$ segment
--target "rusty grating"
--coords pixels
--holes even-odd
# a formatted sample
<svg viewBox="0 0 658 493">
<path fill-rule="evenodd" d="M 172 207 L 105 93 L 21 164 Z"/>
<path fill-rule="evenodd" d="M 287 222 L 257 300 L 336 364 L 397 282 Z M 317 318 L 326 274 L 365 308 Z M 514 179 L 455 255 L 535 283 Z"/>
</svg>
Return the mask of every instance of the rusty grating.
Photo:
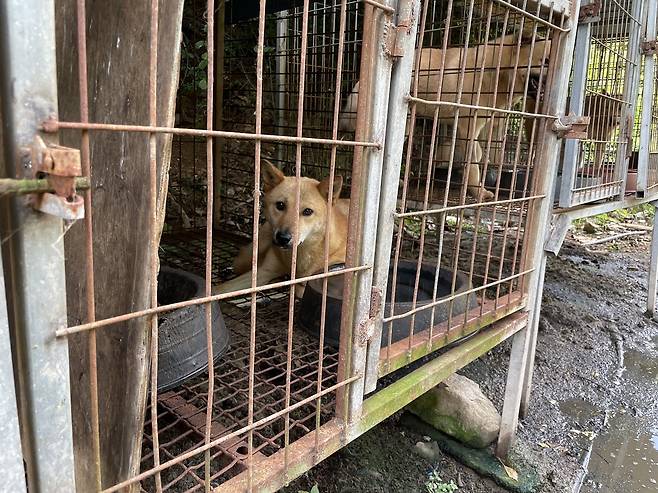
<svg viewBox="0 0 658 493">
<path fill-rule="evenodd" d="M 221 306 L 227 327 L 231 333 L 230 348 L 215 364 L 214 394 L 211 439 L 219 438 L 247 425 L 249 374 L 248 369 L 249 347 L 249 303 L 241 303 L 239 299 Z M 276 293 L 261 293 L 259 300 L 254 380 L 254 421 L 262 419 L 284 408 L 286 391 L 287 323 L 287 297 Z M 208 372 L 175 389 L 159 395 L 158 415 L 161 462 L 172 459 L 203 444 L 206 422 Z M 289 401 L 293 405 L 316 394 L 317 389 L 319 342 L 295 329 Z M 246 433 L 211 449 L 211 482 L 216 486 L 246 469 L 247 450 Z M 194 272 L 203 272 L 205 263 L 194 253 L 204 248 L 205 235 L 193 234 L 164 237 L 161 247 L 161 261 Z M 204 487 L 204 455 L 197 455 L 162 472 L 162 487 L 178 491 L 202 491 Z M 261 460 L 284 448 L 284 418 L 282 417 L 254 430 L 254 461 Z M 290 412 L 289 434 L 292 442 L 316 429 L 316 400 Z M 322 389 L 337 384 L 338 352 L 325 345 L 322 369 Z M 153 446 L 150 423 L 148 419 L 145 424 L 142 458 L 142 471 L 153 468 Z M 320 401 L 320 426 L 333 418 L 334 396 L 330 394 Z M 216 240 L 215 257 L 230 257 L 236 248 L 232 243 Z M 142 481 L 142 491 L 154 491 L 153 477 Z"/>
</svg>

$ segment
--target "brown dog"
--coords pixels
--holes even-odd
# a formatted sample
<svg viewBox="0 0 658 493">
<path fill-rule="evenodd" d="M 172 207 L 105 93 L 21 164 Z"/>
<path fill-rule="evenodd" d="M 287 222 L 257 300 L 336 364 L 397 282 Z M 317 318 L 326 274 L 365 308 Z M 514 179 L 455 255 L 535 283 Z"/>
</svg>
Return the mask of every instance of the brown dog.
<svg viewBox="0 0 658 493">
<path fill-rule="evenodd" d="M 325 238 L 329 240 L 329 265 L 345 263 L 349 203 L 349 199 L 338 199 L 343 183 L 342 176 L 336 176 L 332 188 L 327 177 L 320 182 L 313 179 L 302 177 L 300 183 L 300 198 L 297 236 L 295 234 L 295 203 L 298 181 L 296 177 L 286 176 L 269 162 L 265 162 L 262 171 L 264 196 L 263 209 L 266 221 L 259 230 L 257 285 L 263 285 L 277 278 L 290 275 L 292 251 L 295 237 L 297 237 L 297 249 L 296 278 L 317 274 L 324 269 Z M 253 245 L 249 244 L 241 249 L 233 264 L 234 271 L 238 277 L 215 287 L 213 293 L 226 293 L 251 287 L 251 273 Z M 330 192 L 333 200 L 330 220 L 327 228 L 328 200 Z M 303 294 L 303 286 L 296 288 L 297 295 Z"/>
<path fill-rule="evenodd" d="M 550 52 L 550 40 L 537 40 L 533 47 L 527 43 L 517 47 L 518 34 L 511 34 L 490 41 L 485 45 L 468 48 L 450 48 L 446 50 L 435 48 L 422 48 L 418 76 L 418 98 L 434 102 L 440 84 L 441 90 L 440 102 L 510 109 L 522 100 L 527 83 L 529 94 L 534 84 L 530 81 L 538 79 L 546 61 L 543 57 Z M 490 118 L 485 110 L 478 110 L 477 115 L 474 109 L 446 105 L 441 107 L 439 114 L 440 124 L 453 125 L 455 113 L 459 110 L 459 118 L 457 124 L 455 154 L 469 163 L 466 171 L 468 191 L 470 195 L 481 200 L 491 199 L 494 195 L 485 189 L 480 181 L 479 163 L 482 157 L 482 150 L 477 140 Z M 340 129 L 344 131 L 354 131 L 359 88 L 358 81 L 348 98 L 339 120 Z M 433 118 L 436 105 L 417 103 L 417 117 Z M 446 152 L 440 151 L 439 159 L 447 160 Z M 462 95 L 458 94 L 463 72 Z M 473 139 L 473 146 L 469 150 L 469 143 Z M 444 69 L 441 77 L 442 64 Z"/>
</svg>

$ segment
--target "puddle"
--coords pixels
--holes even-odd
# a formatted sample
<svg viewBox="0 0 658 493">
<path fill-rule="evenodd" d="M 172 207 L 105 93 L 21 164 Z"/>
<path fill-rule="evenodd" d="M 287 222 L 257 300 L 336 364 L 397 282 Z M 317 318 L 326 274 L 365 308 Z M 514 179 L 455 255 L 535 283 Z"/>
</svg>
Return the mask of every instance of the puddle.
<svg viewBox="0 0 658 493">
<path fill-rule="evenodd" d="M 593 439 L 587 471 L 580 493 L 623 493 L 658 492 L 658 421 L 644 419 L 620 410 L 612 410 L 606 427 L 602 433 Z M 648 393 L 654 392 L 655 385 L 658 381 L 658 359 L 652 354 L 629 349 L 624 354 L 625 377 L 641 382 L 645 386 Z M 583 429 L 591 429 L 595 419 L 603 413 L 595 406 L 580 399 L 572 399 L 562 403 L 560 407 L 564 414 L 570 417 Z M 651 341 L 656 345 L 658 336 Z"/>
<path fill-rule="evenodd" d="M 629 350 L 624 353 L 624 364 L 627 370 L 635 376 L 645 379 L 653 380 L 653 381 L 658 382 L 658 358 L 656 358 L 647 353 L 634 350 Z"/>
<path fill-rule="evenodd" d="M 658 492 L 658 427 L 651 429 L 640 429 L 640 424 L 638 418 L 626 414 L 618 413 L 609 420 L 608 427 L 604 433 L 594 439 L 587 475 L 580 493 L 623 493 Z"/>
</svg>

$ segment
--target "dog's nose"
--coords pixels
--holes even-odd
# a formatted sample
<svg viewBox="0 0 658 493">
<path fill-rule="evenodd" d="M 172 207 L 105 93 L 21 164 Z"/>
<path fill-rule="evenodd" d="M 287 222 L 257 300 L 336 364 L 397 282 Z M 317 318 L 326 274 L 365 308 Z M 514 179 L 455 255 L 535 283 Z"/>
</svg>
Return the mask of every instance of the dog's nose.
<svg viewBox="0 0 658 493">
<path fill-rule="evenodd" d="M 281 247 L 289 247 L 292 241 L 292 234 L 288 231 L 276 231 L 274 236 L 275 244 Z"/>
</svg>

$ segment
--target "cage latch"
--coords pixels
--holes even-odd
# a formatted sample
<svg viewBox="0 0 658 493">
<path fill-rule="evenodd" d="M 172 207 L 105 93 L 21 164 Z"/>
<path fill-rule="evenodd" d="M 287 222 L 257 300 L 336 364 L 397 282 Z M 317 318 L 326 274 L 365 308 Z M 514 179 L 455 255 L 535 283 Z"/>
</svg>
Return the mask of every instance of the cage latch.
<svg viewBox="0 0 658 493">
<path fill-rule="evenodd" d="M 567 115 L 565 116 L 560 116 L 553 122 L 553 131 L 556 132 L 559 138 L 568 139 L 587 139 L 588 135 L 588 127 L 590 119 L 589 117 L 573 115 Z"/>
<path fill-rule="evenodd" d="M 381 290 L 376 287 L 372 287 L 371 291 L 370 306 L 368 319 L 360 323 L 358 327 L 358 331 L 356 339 L 357 344 L 364 347 L 372 337 L 374 333 L 375 325 L 381 309 Z"/>
<path fill-rule="evenodd" d="M 596 22 L 600 20 L 601 4 L 601 0 L 593 0 L 593 1 L 583 4 L 580 6 L 578 23 L 582 24 L 591 23 Z"/>
<path fill-rule="evenodd" d="M 655 55 L 658 51 L 658 44 L 657 40 L 648 40 L 641 42 L 641 53 L 645 55 Z"/>
<path fill-rule="evenodd" d="M 31 196 L 30 202 L 36 210 L 59 217 L 66 220 L 76 220 L 84 217 L 84 201 L 76 192 L 76 177 L 82 176 L 81 167 L 80 150 L 53 144 L 46 144 L 40 136 L 36 136 L 33 144 L 29 151 L 33 171 L 36 178 L 45 178 L 54 192 L 38 193 Z"/>
<path fill-rule="evenodd" d="M 398 25 L 391 23 L 387 23 L 385 28 L 384 35 L 385 39 L 384 44 L 384 53 L 388 56 L 394 58 L 399 58 L 404 56 L 404 50 L 402 44 L 402 40 L 405 34 L 409 34 L 412 23 L 412 19 L 404 19 L 399 22 Z"/>
</svg>

